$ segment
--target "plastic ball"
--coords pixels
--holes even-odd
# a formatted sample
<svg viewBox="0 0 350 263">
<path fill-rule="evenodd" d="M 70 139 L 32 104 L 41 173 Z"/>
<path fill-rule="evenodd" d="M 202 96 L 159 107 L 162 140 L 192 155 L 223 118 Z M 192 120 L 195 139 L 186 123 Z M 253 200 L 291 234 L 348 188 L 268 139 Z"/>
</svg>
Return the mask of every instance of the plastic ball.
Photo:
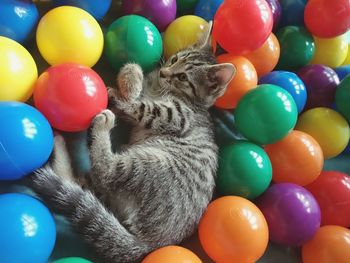
<svg viewBox="0 0 350 263">
<path fill-rule="evenodd" d="M 281 51 L 280 55 L 280 59 L 277 65 L 277 69 L 290 70 L 295 70 L 300 68 L 304 66 L 310 62 L 314 55 L 315 49 L 314 40 L 310 33 L 306 29 L 302 27 L 292 26 L 287 26 L 280 29 L 276 34 L 280 44 Z"/>
<path fill-rule="evenodd" d="M 283 245 L 292 246 L 299 246 L 305 243 L 311 239 L 319 228 L 321 218 L 320 209 L 315 199 L 309 191 L 302 187 L 291 183 L 280 183 L 272 185 L 256 202 L 264 215 L 268 224 L 270 241 Z"/>
<path fill-rule="evenodd" d="M 182 15 L 193 14 L 195 8 L 198 1 L 199 0 L 176 0 L 177 4 L 177 11 L 179 15 Z"/>
<path fill-rule="evenodd" d="M 322 64 L 326 66 L 332 67 L 336 67 L 340 66 L 344 62 L 346 57 L 348 53 L 348 44 L 345 39 L 344 35 L 332 38 L 322 38 L 314 37 L 315 45 L 315 53 L 313 58 L 310 62 L 310 64 Z"/>
<path fill-rule="evenodd" d="M 330 226 L 324 226 L 319 229 L 313 239 L 302 247 L 302 257 L 303 263 L 329 263 L 333 262 L 340 263 L 345 263 L 349 262 L 350 254 L 350 230 L 342 227 L 328 225 Z"/>
<path fill-rule="evenodd" d="M 89 68 L 84 66 L 73 64 L 63 64 L 51 67 L 41 74 L 35 86 L 34 95 L 34 101 L 35 105 L 46 117 L 54 128 L 64 131 L 71 132 L 81 131 L 87 129 L 95 115 L 99 113 L 107 107 L 108 97 L 106 88 L 103 81 L 96 72 Z"/>
<path fill-rule="evenodd" d="M 94 0 L 53 0 L 54 7 L 55 6 L 74 6 L 83 9 L 91 14 L 95 19 L 100 20 L 105 16 L 109 9 L 111 5 L 111 0 L 102 0 L 98 1 Z"/>
<path fill-rule="evenodd" d="M 0 36 L 0 101 L 20 101 L 24 102 L 28 100 L 32 94 L 34 84 L 37 79 L 38 75 L 36 63 L 28 51 L 20 44 L 8 38 Z"/>
<path fill-rule="evenodd" d="M 235 111 L 236 125 L 238 131 L 245 137 L 253 142 L 263 145 L 273 143 L 285 137 L 295 126 L 297 119 L 297 107 L 291 95 L 283 89 L 277 86 L 269 84 L 264 84 L 259 86 L 242 97 Z"/>
<path fill-rule="evenodd" d="M 350 178 L 347 174 L 335 171 L 323 171 L 317 179 L 306 187 L 314 196 L 318 203 L 320 207 L 321 211 L 321 225 L 337 225 L 345 227 L 350 227 Z"/>
<path fill-rule="evenodd" d="M 156 27 L 151 22 L 145 18 L 137 15 L 127 15 L 116 20 L 109 26 L 105 36 L 105 53 L 110 64 L 118 71 L 125 63 L 130 62 L 138 63 L 144 71 L 152 71 L 159 61 L 163 51 L 162 44 L 162 39 L 160 34 Z"/>
<path fill-rule="evenodd" d="M 304 14 L 305 24 L 309 31 L 314 35 L 318 37 L 325 38 L 330 38 L 338 36 L 346 32 L 350 29 L 350 5 L 348 0 L 312 0 L 307 3 Z"/>
<path fill-rule="evenodd" d="M 307 94 L 305 86 L 302 80 L 294 73 L 286 71 L 274 71 L 264 76 L 259 79 L 259 84 L 273 84 L 278 86 L 288 91 L 293 98 L 296 104 L 299 114 L 303 110 L 307 99 Z"/>
<path fill-rule="evenodd" d="M 196 6 L 194 14 L 197 16 L 201 17 L 206 20 L 209 21 L 213 20 L 216 12 L 217 10 L 224 1 L 225 0 L 199 0 Z"/>
<path fill-rule="evenodd" d="M 75 63 L 91 67 L 97 63 L 102 53 L 104 42 L 102 30 L 96 20 L 89 13 L 82 9 L 71 6 L 61 6 L 51 10 L 44 15 L 39 22 L 36 34 L 36 39 L 39 50 L 44 59 L 51 65 L 55 65 L 65 63 Z"/>
<path fill-rule="evenodd" d="M 0 122 L 2 126 L 0 130 L 0 180 L 16 180 L 21 178 L 39 168 L 48 160 L 53 148 L 53 132 L 48 122 L 41 113 L 34 108 L 26 104 L 18 102 L 0 102 Z"/>
<path fill-rule="evenodd" d="M 270 160 L 265 151 L 260 147 L 252 143 L 241 141 L 221 148 L 219 156 L 219 165 L 217 181 L 217 188 L 219 193 L 223 195 L 236 195 L 244 197 L 244 198 L 253 199 L 263 193 L 268 187 L 272 178 L 272 169 Z"/>
<path fill-rule="evenodd" d="M 253 89 L 256 88 L 258 80 L 257 79 L 257 74 L 253 65 L 249 60 L 241 56 L 237 56 L 229 54 L 224 54 L 217 57 L 217 63 L 231 63 L 236 67 L 236 72 L 234 77 L 229 84 L 224 95 L 217 99 L 215 106 L 219 108 L 226 109 L 232 109 L 236 108 L 238 102 L 244 94 Z"/>
<path fill-rule="evenodd" d="M 142 262 L 140 263 L 165 263 L 163 262 L 172 263 L 202 263 L 202 262 L 194 253 L 187 249 L 179 246 L 167 246 L 161 248 L 154 251 L 144 258 Z"/>
<path fill-rule="evenodd" d="M 339 83 L 339 79 L 335 71 L 329 67 L 316 64 L 318 65 L 309 65 L 302 68 L 297 73 L 300 78 L 304 83 L 306 87 L 308 96 L 306 105 L 304 109 L 308 109 L 318 107 L 331 107 L 334 101 L 337 86 Z"/>
<path fill-rule="evenodd" d="M 300 131 L 293 131 L 284 138 L 274 144 L 268 145 L 264 148 L 271 161 L 273 172 L 273 181 L 279 183 L 287 182 L 290 183 L 294 183 L 301 186 L 304 186 L 316 180 L 322 171 L 324 160 L 322 150 L 317 141 L 309 135 Z"/>
<path fill-rule="evenodd" d="M 163 36 L 164 46 L 164 54 L 167 59 L 179 51 L 192 45 L 198 42 L 199 40 L 208 29 L 208 23 L 203 18 L 196 16 L 190 15 L 186 15 L 188 16 L 183 16 L 178 18 L 169 25 L 165 32 Z"/>
<path fill-rule="evenodd" d="M 259 48 L 250 53 L 243 55 L 253 64 L 258 76 L 262 76 L 270 72 L 274 69 L 278 62 L 280 55 L 280 46 L 278 40 L 275 35 L 272 32 L 271 34 L 264 44 Z"/>
<path fill-rule="evenodd" d="M 209 205 L 200 222 L 199 227 L 199 237 L 202 247 L 210 258 L 216 262 L 255 262 L 261 257 L 266 249 L 268 242 L 268 229 L 266 221 L 260 210 L 250 201 L 241 197 L 233 196 L 227 196 L 215 200 Z"/>
<path fill-rule="evenodd" d="M 337 74 L 340 81 L 341 81 L 347 76 L 350 74 L 350 65 L 345 65 L 347 66 L 343 66 L 334 68 L 334 70 Z"/>
<path fill-rule="evenodd" d="M 22 194 L 12 193 L 14 194 L 4 194 L 0 195 L 0 210 L 2 215 L 0 218 L 0 245 L 0 257 L 2 262 L 21 263 L 30 261 L 31 262 L 47 262 L 48 259 L 54 247 L 56 238 L 56 228 L 54 220 L 50 212 L 42 203 L 30 196 Z"/>
<path fill-rule="evenodd" d="M 18 42 L 24 42 L 28 37 L 35 27 L 39 17 L 39 14 L 35 4 L 31 1 L 11 0 L 2 0 L 0 3 L 0 36 L 8 37 Z"/>
<path fill-rule="evenodd" d="M 272 13 L 270 8 L 266 1 L 262 0 L 252 0 L 250 1 L 234 0 L 225 1 L 218 9 L 214 19 L 213 37 L 220 45 L 223 48 L 227 51 L 233 54 L 238 55 L 246 54 L 262 46 L 269 36 L 271 34 L 273 23 Z"/>
<path fill-rule="evenodd" d="M 292 25 L 299 26 L 303 26 L 304 24 L 304 12 L 307 1 L 308 0 L 279 0 L 279 1 L 281 5 L 282 13 L 279 25 L 281 27 Z"/>
<path fill-rule="evenodd" d="M 52 263 L 93 263 L 90 261 L 82 258 L 74 257 L 68 257 L 70 258 L 65 258 L 53 261 Z"/>
<path fill-rule="evenodd" d="M 266 0 L 266 1 L 269 5 L 271 9 L 273 16 L 273 29 L 276 29 L 278 27 L 281 16 L 282 8 L 281 10 L 281 5 L 279 1 L 280 0 Z"/>
<path fill-rule="evenodd" d="M 350 75 L 349 75 L 343 79 L 337 88 L 336 91 L 335 101 L 336 105 L 336 109 L 350 122 L 350 103 L 349 105 L 350 97 Z"/>
<path fill-rule="evenodd" d="M 169 24 L 176 18 L 176 0 L 158 1 L 160 0 L 147 0 L 135 1 L 123 0 L 122 3 L 122 10 L 125 15 L 136 14 L 144 17 L 150 20 L 160 31 L 164 31 Z"/>
<path fill-rule="evenodd" d="M 350 65 L 350 44 L 348 44 L 348 52 L 346 57 L 343 63 L 341 64 L 344 65 Z M 350 42 L 349 40 L 348 38 L 348 42 Z M 350 30 L 349 31 L 350 33 Z"/>
<path fill-rule="evenodd" d="M 346 120 L 338 113 L 332 109 L 319 107 L 319 108 L 310 109 L 302 114 L 299 118 L 296 127 L 296 129 L 307 133 L 313 137 L 320 145 L 322 149 L 325 159 L 329 159 L 338 155 L 344 150 L 347 145 L 349 141 L 350 131 L 349 126 Z"/>
</svg>

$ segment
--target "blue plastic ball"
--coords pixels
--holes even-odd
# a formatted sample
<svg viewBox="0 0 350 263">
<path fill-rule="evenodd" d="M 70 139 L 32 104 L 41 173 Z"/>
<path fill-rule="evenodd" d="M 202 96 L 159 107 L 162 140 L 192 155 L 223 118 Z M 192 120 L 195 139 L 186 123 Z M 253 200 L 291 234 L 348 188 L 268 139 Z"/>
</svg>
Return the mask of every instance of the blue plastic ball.
<svg viewBox="0 0 350 263">
<path fill-rule="evenodd" d="M 350 74 L 350 65 L 345 65 L 347 66 L 342 66 L 334 68 L 334 70 L 337 74 L 338 76 L 340 81 L 342 81 L 346 76 Z"/>
<path fill-rule="evenodd" d="M 111 5 L 111 0 L 53 0 L 54 7 L 55 6 L 63 6 L 65 5 L 78 7 L 85 10 L 91 14 L 96 20 L 100 20 L 105 16 L 109 9 Z"/>
<path fill-rule="evenodd" d="M 20 0 L 0 0 L 0 35 L 10 38 L 18 42 L 24 42 L 33 30 L 37 23 L 39 15 L 36 5 L 30 0 L 26 1 Z"/>
<path fill-rule="evenodd" d="M 279 0 L 282 9 L 282 13 L 280 18 L 279 27 L 284 27 L 289 25 L 293 25 L 300 26 L 304 25 L 304 11 L 307 1 L 308 0 Z"/>
<path fill-rule="evenodd" d="M 4 194 L 0 195 L 0 209 L 1 213 L 0 220 L 0 261 L 4 263 L 22 263 L 26 262 L 35 263 L 43 263 L 47 261 L 54 247 L 56 236 L 56 228 L 54 220 L 48 209 L 38 200 L 28 195 L 16 193 L 12 193 L 10 194 Z"/>
<path fill-rule="evenodd" d="M 217 10 L 224 1 L 225 0 L 199 0 L 199 1 L 196 6 L 194 15 L 201 17 L 206 20 L 209 21 L 214 19 L 214 16 Z"/>
<path fill-rule="evenodd" d="M 53 132 L 48 122 L 42 114 L 33 107 L 23 103 L 17 102 L 0 102 L 0 121 L 1 125 L 0 132 L 0 180 L 15 180 L 23 177 L 36 169 L 41 167 L 48 159 L 52 151 L 54 142 L 53 139 Z"/>
<path fill-rule="evenodd" d="M 265 75 L 259 79 L 259 84 L 273 84 L 278 86 L 284 89 L 290 93 L 294 100 L 297 106 L 298 112 L 299 114 L 303 109 L 307 100 L 307 93 L 306 88 L 302 80 L 294 73 L 286 71 L 274 71 L 266 75 Z"/>
</svg>

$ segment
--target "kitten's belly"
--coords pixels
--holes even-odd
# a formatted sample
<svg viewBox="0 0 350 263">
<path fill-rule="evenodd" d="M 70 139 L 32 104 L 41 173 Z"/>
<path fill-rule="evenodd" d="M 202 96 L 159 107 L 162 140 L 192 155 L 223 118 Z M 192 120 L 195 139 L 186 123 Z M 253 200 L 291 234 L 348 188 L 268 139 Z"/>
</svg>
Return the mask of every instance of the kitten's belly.
<svg viewBox="0 0 350 263">
<path fill-rule="evenodd" d="M 127 226 L 128 225 L 130 226 L 135 221 L 139 207 L 138 203 L 135 196 L 124 192 L 119 192 L 115 193 L 113 198 L 111 198 L 110 203 L 112 212 L 116 215 L 121 223 Z"/>
</svg>

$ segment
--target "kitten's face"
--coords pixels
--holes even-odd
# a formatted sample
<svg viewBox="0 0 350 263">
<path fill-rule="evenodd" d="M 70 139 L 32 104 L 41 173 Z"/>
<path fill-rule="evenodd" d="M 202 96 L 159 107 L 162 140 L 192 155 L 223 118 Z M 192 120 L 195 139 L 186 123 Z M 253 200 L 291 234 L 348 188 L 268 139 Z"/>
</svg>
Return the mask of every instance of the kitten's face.
<svg viewBox="0 0 350 263">
<path fill-rule="evenodd" d="M 224 93 L 227 85 L 232 78 L 234 73 L 234 67 L 230 64 L 215 64 L 216 60 L 210 48 L 200 49 L 193 48 L 187 50 L 181 51 L 169 58 L 167 62 L 162 67 L 159 72 L 159 83 L 161 88 L 179 97 L 186 97 L 197 103 L 203 104 L 208 107 L 214 104 L 215 100 Z"/>
</svg>

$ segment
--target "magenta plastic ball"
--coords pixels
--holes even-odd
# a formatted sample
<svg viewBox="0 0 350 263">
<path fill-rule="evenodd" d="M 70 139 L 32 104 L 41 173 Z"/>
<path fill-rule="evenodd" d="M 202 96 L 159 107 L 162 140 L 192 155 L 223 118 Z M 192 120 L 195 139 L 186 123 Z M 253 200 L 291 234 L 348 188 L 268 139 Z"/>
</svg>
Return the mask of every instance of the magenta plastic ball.
<svg viewBox="0 0 350 263">
<path fill-rule="evenodd" d="M 308 65 L 299 70 L 297 73 L 303 82 L 305 84 L 308 96 L 307 102 L 304 110 L 317 107 L 331 107 L 334 102 L 336 89 L 339 83 L 339 78 L 337 74 L 334 70 L 329 67 L 322 65 L 314 64 L 316 65 Z"/>
<path fill-rule="evenodd" d="M 321 214 L 319 206 L 311 193 L 304 188 L 295 184 L 287 183 L 279 183 L 271 186 L 257 201 L 258 206 L 264 215 L 267 221 L 269 229 L 270 240 L 281 245 L 299 246 L 310 240 L 314 235 L 320 226 Z"/>
<path fill-rule="evenodd" d="M 176 0 L 142 0 L 136 1 L 124 0 L 122 3 L 122 10 L 125 15 L 132 14 L 137 14 L 145 17 L 155 24 L 159 31 L 164 31 L 169 24 L 176 18 L 176 11 L 177 9 L 176 4 Z"/>
<path fill-rule="evenodd" d="M 266 0 L 266 1 L 269 5 L 271 9 L 273 16 L 273 29 L 277 29 L 280 20 L 281 14 L 281 5 L 279 1 L 280 0 Z"/>
</svg>

